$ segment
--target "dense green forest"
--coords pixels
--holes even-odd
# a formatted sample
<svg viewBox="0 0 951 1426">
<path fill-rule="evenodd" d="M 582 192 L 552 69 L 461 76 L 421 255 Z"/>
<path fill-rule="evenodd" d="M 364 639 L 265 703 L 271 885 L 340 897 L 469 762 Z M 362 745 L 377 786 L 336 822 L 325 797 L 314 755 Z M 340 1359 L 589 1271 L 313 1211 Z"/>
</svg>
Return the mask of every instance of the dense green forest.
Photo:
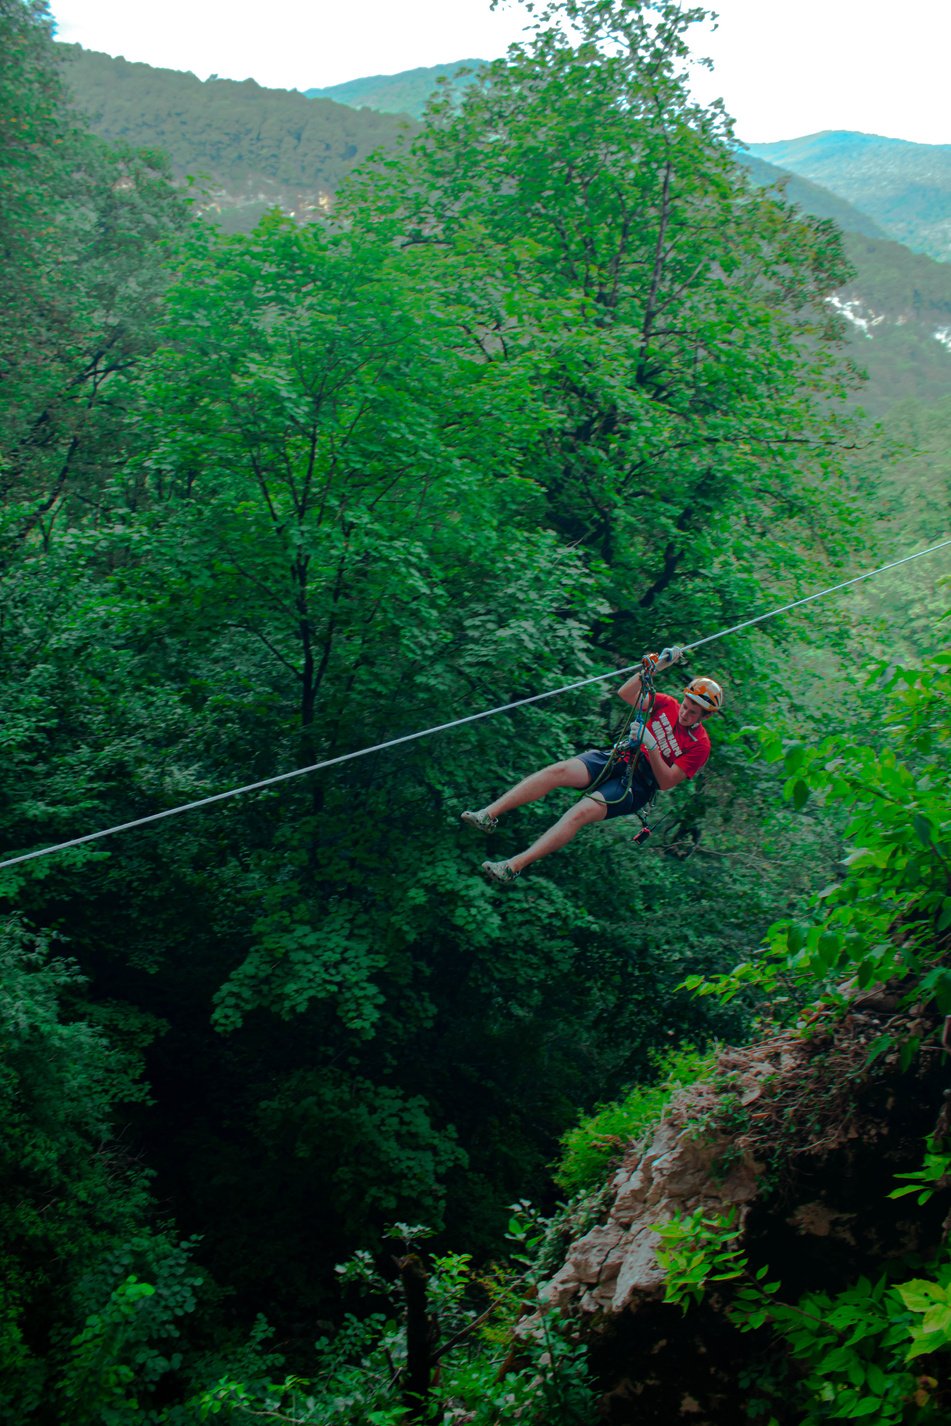
<svg viewBox="0 0 951 1426">
<path fill-rule="evenodd" d="M 225 227 L 250 228 L 268 207 L 277 205 L 303 218 L 319 213 L 353 167 L 375 150 L 394 143 L 402 132 L 415 127 L 405 115 L 401 119 L 365 107 L 358 110 L 328 98 L 308 98 L 298 92 L 266 89 L 251 79 L 239 82 L 212 77 L 203 82 L 191 75 L 84 50 L 80 46 L 57 44 L 64 80 L 86 124 L 107 141 L 160 151 L 169 157 L 174 177 L 195 182 L 202 210 Z"/>
<path fill-rule="evenodd" d="M 274 210 L 249 234 L 199 224 L 162 154 L 94 137 L 71 110 L 44 0 L 0 0 L 0 244 L 2 861 L 634 663 L 647 648 L 698 639 L 947 535 L 948 406 L 913 369 L 871 425 L 846 320 L 829 301 L 852 280 L 842 233 L 750 182 L 721 109 L 694 106 L 685 86 L 687 16 L 672 2 L 570 0 L 537 10 L 535 39 L 429 110 L 423 129 L 358 166 L 328 216 L 304 225 Z M 487 884 L 460 814 L 547 761 L 607 740 L 617 679 L 0 870 L 1 1400 L 3 1418 L 55 1426 L 179 1426 L 211 1418 L 384 1426 L 413 1422 L 592 1424 L 602 1418 L 600 1365 L 557 1314 L 542 1314 L 542 1336 L 512 1336 L 575 1210 L 557 1207 L 648 1123 L 671 1083 L 702 1077 L 718 1042 L 751 1039 L 851 975 L 867 988 L 906 975 L 925 1004 L 948 1014 L 947 756 L 946 553 L 706 647 L 693 661 L 728 690 L 708 770 L 665 799 L 646 848 L 622 819 L 599 827 L 507 889 Z M 794 1394 L 746 1398 L 730 1418 L 759 1424 L 839 1420 L 818 1346 Z M 949 1330 L 929 1324 L 924 1388 L 883 1350 L 872 1364 L 895 1384 L 896 1421 L 939 1421 Z M 885 791 L 879 842 L 861 821 L 843 761 Z M 948 1273 L 936 1234 L 912 1269 L 944 1311 Z M 551 819 L 538 805 L 499 835 L 503 853 Z M 930 317 L 946 302 L 943 266 L 915 275 Z M 947 1208 L 941 1137 L 931 1142 L 932 1189 Z M 942 1065 L 938 1026 L 908 1053 Z M 672 1255 L 670 1313 L 685 1273 Z M 856 834 L 869 855 L 841 864 Z"/>
</svg>

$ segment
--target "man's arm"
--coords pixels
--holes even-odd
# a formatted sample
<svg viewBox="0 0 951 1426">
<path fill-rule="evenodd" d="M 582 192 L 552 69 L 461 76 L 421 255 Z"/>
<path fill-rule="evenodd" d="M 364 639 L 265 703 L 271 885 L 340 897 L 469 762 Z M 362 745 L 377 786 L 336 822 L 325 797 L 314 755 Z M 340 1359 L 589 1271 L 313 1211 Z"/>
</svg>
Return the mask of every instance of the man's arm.
<svg viewBox="0 0 951 1426">
<path fill-rule="evenodd" d="M 636 706 L 640 697 L 642 684 L 640 673 L 636 673 L 630 678 L 617 690 L 618 696 L 630 705 Z"/>
<path fill-rule="evenodd" d="M 687 776 L 686 772 L 676 764 L 668 765 L 663 758 L 651 733 L 645 728 L 640 752 L 648 761 L 660 790 L 669 790 L 683 782 Z M 618 690 L 618 696 L 631 706 L 638 706 L 642 695 L 642 674 L 638 672 L 631 676 Z M 664 650 L 660 655 L 645 655 L 645 659 L 651 659 L 657 672 L 681 661 L 682 653 L 678 645 Z"/>
<path fill-rule="evenodd" d="M 681 661 L 684 656 L 681 646 L 665 647 L 660 654 L 652 653 L 644 655 L 642 662 L 645 667 L 650 664 L 654 672 L 660 672 Z M 632 706 L 636 706 L 642 691 L 642 672 L 637 672 L 617 690 L 619 697 Z"/>
<path fill-rule="evenodd" d="M 651 748 L 642 743 L 641 753 L 648 761 L 658 786 L 659 790 L 670 790 L 685 780 L 687 775 L 682 768 L 676 765 L 668 765 L 664 760 L 655 742 Z"/>
</svg>

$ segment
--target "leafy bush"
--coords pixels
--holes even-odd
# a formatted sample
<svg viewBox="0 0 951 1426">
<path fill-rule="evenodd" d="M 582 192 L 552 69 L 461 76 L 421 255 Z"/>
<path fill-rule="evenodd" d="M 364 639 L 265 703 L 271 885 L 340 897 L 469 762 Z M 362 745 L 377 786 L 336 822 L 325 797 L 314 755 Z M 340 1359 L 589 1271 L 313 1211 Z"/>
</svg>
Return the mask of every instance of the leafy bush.
<svg viewBox="0 0 951 1426">
<path fill-rule="evenodd" d="M 713 1284 L 729 1293 L 727 1315 L 742 1332 L 759 1332 L 766 1327 L 784 1350 L 757 1352 L 741 1379 L 752 1392 L 746 1403 L 749 1420 L 776 1426 L 775 1408 L 801 1426 L 863 1419 L 884 1426 L 943 1421 L 944 1397 L 937 1375 L 916 1374 L 909 1362 L 928 1354 L 930 1373 L 944 1369 L 933 1357 L 951 1348 L 951 1264 L 943 1256 L 930 1267 L 934 1277 L 894 1282 L 884 1273 L 875 1282 L 863 1275 L 839 1293 L 811 1292 L 792 1303 L 782 1301 L 780 1281 L 770 1282 L 768 1265 L 753 1272 L 739 1243 L 734 1214 L 715 1215 L 700 1209 L 658 1227 L 662 1243 L 658 1256 L 666 1272 L 665 1300 L 687 1309 L 703 1300 Z"/>
<path fill-rule="evenodd" d="M 620 1100 L 599 1107 L 562 1137 L 564 1154 L 553 1176 L 560 1187 L 573 1194 L 602 1183 L 608 1164 L 657 1122 L 676 1091 L 700 1079 L 712 1066 L 713 1054 L 699 1052 L 688 1044 L 655 1059 L 658 1077 L 654 1083 L 636 1085 Z"/>
<path fill-rule="evenodd" d="M 934 1001 L 941 1014 L 951 1013 L 951 970 L 945 964 L 951 929 L 951 893 L 949 889 L 949 832 L 951 828 L 951 793 L 947 773 L 951 734 L 951 650 L 924 661 L 921 669 L 874 668 L 868 683 L 882 707 L 881 738 L 875 746 L 857 745 L 840 733 L 811 748 L 800 742 L 785 747 L 778 734 L 763 731 L 758 735 L 768 758 L 786 766 L 785 795 L 804 813 L 810 802 L 837 805 L 849 813 L 846 834 L 853 846 L 844 860 L 845 875 L 816 896 L 812 918 L 776 922 L 770 929 L 762 956 L 712 980 L 693 975 L 684 982 L 687 988 L 729 999 L 748 989 L 764 999 L 792 989 L 799 1004 L 819 993 L 827 1003 L 845 1004 L 850 990 L 893 981 L 903 982 L 910 1000 Z"/>
<path fill-rule="evenodd" d="M 516 1206 L 507 1235 L 517 1244 L 510 1263 L 487 1275 L 477 1272 L 466 1254 L 435 1255 L 427 1261 L 414 1252 L 412 1258 L 424 1288 L 428 1341 L 424 1349 L 432 1390 L 417 1397 L 407 1390 L 420 1344 L 410 1342 L 409 1310 L 404 1316 L 400 1283 L 384 1278 L 364 1251 L 337 1269 L 342 1281 L 363 1287 L 388 1310 L 347 1315 L 337 1333 L 316 1343 L 314 1377 L 307 1380 L 291 1376 L 253 1388 L 229 1375 L 221 1378 L 199 1401 L 200 1420 L 219 1416 L 238 1421 L 271 1416 L 298 1426 L 405 1426 L 421 1422 L 465 1423 L 469 1426 L 503 1426 L 507 1423 L 556 1423 L 560 1426 L 587 1426 L 594 1411 L 586 1349 L 557 1309 L 539 1311 L 533 1330 L 515 1343 L 511 1329 L 538 1277 L 537 1252 L 547 1225 L 522 1202 Z M 429 1230 L 398 1224 L 391 1231 L 409 1248 Z"/>
</svg>

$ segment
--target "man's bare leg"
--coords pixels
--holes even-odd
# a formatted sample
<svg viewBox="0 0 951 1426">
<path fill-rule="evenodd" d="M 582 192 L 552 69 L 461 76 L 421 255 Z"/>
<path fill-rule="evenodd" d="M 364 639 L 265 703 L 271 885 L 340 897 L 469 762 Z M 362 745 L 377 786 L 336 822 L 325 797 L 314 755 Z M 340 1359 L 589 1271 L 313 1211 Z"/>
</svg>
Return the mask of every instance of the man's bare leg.
<svg viewBox="0 0 951 1426">
<path fill-rule="evenodd" d="M 581 790 L 588 787 L 592 779 L 589 771 L 580 758 L 570 758 L 555 763 L 523 779 L 511 789 L 482 810 L 490 817 L 496 818 L 527 803 L 537 800 L 559 787 L 566 787 Z"/>
<path fill-rule="evenodd" d="M 569 810 L 525 851 L 506 860 L 516 874 L 532 863 L 558 850 L 569 842 L 585 825 L 604 819 L 607 814 L 607 806 L 600 794 L 595 793 L 589 798 L 583 799 Z"/>
</svg>

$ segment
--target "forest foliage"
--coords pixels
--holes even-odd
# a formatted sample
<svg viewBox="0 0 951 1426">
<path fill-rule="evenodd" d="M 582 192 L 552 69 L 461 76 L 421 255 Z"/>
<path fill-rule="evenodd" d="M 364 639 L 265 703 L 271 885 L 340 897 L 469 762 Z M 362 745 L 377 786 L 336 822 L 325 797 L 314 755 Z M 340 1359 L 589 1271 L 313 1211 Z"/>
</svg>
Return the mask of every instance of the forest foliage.
<svg viewBox="0 0 951 1426">
<path fill-rule="evenodd" d="M 165 153 L 176 179 L 194 181 L 204 210 L 223 223 L 250 227 L 268 206 L 279 205 L 302 215 L 317 213 L 353 168 L 378 148 L 394 146 L 400 135 L 416 128 L 414 121 L 364 106 L 358 109 L 329 97 L 308 97 L 296 91 L 268 89 L 250 78 L 240 81 L 211 77 L 203 82 L 193 74 L 164 69 L 63 44 L 57 45 L 64 81 L 83 122 L 108 141 Z"/>
<path fill-rule="evenodd" d="M 69 109 L 42 0 L 0 0 L 3 207 L 0 324 L 2 840 L 8 856 L 128 821 L 632 662 L 647 646 L 713 632 L 821 581 L 847 557 L 877 558 L 898 527 L 862 523 L 851 486 L 856 376 L 826 299 L 849 274 L 840 233 L 747 185 L 721 111 L 694 107 L 684 94 L 685 22 L 676 5 L 573 3 L 539 13 L 535 40 L 481 74 L 460 103 L 438 98 L 414 141 L 361 167 L 331 221 L 301 226 L 275 211 L 248 235 L 198 226 L 162 157 L 93 138 Z M 433 1231 L 446 1312 L 464 1326 L 517 1198 L 552 1203 L 551 1158 L 578 1115 L 654 1076 L 673 1046 L 744 1032 L 747 1010 L 677 992 L 686 975 L 723 976 L 827 878 L 843 821 L 782 804 L 783 770 L 751 752 L 740 725 L 768 719 L 778 737 L 816 738 L 827 708 L 810 694 L 810 661 L 841 678 L 868 630 L 820 615 L 804 636 L 781 624 L 709 649 L 707 666 L 731 691 L 708 774 L 672 800 L 652 851 L 633 849 L 623 823 L 591 835 L 502 898 L 483 881 L 457 812 L 536 766 L 606 737 L 608 687 L 593 689 L 2 871 L 3 1296 L 0 1300 L 0 1398 L 6 1414 L 43 1423 L 192 1422 L 215 1412 L 276 1410 L 268 1383 L 319 1369 L 336 1381 L 332 1420 L 398 1422 L 407 1413 L 405 1378 L 370 1402 L 352 1374 L 361 1355 L 398 1364 L 400 1329 L 353 1313 L 355 1288 L 333 1268 L 356 1252 L 379 1253 L 400 1223 Z M 563 1366 L 536 1401 L 538 1364 L 490 1391 L 485 1367 L 469 1381 L 486 1423 L 527 1411 L 587 1412 L 591 1393 L 581 1352 L 557 1333 L 545 1350 Z M 859 695 L 852 682 L 835 695 L 861 732 L 889 694 Z M 507 836 L 528 838 L 549 814 L 531 807 Z M 902 537 L 918 539 L 917 511 L 903 511 Z M 915 629 L 927 638 L 934 594 Z"/>
</svg>

